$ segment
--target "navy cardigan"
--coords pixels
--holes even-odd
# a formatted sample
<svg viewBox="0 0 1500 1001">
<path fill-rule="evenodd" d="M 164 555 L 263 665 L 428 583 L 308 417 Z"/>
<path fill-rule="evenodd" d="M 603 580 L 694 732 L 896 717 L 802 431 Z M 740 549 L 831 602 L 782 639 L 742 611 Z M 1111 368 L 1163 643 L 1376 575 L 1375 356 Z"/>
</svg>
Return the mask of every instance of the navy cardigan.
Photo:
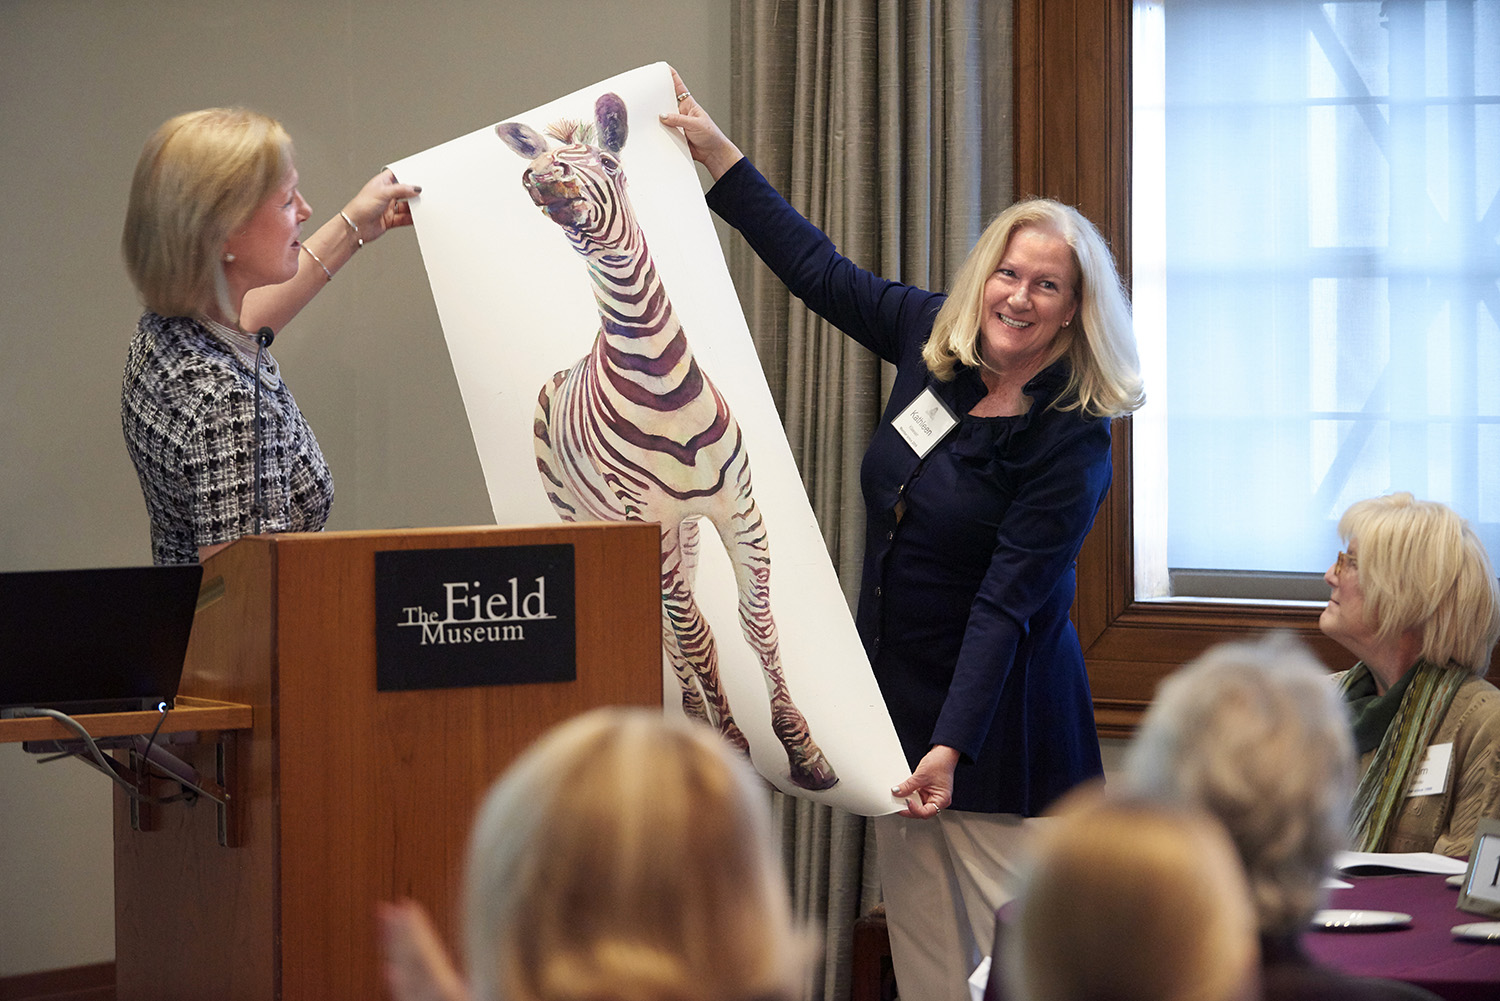
<svg viewBox="0 0 1500 1001">
<path fill-rule="evenodd" d="M 1075 558 L 1111 479 L 1109 421 L 1052 407 L 1069 376 L 1065 360 L 1038 374 L 1025 389 L 1034 402 L 1027 414 L 982 419 L 967 413 L 987 392 L 977 370 L 962 368 L 951 382 L 938 382 L 920 356 L 944 296 L 880 278 L 842 257 L 828 238 L 786 203 L 746 159 L 727 171 L 707 195 L 710 207 L 739 231 L 770 268 L 805 304 L 898 369 L 889 404 L 864 457 L 861 478 L 868 518 L 857 626 L 908 760 L 913 767 L 935 743 L 960 750 L 952 807 L 961 810 L 1035 815 L 1077 783 L 1102 774 L 1090 692 L 1078 638 L 1068 616 L 1075 588 Z M 921 460 L 890 422 L 928 387 L 960 418 L 960 423 Z"/>
</svg>

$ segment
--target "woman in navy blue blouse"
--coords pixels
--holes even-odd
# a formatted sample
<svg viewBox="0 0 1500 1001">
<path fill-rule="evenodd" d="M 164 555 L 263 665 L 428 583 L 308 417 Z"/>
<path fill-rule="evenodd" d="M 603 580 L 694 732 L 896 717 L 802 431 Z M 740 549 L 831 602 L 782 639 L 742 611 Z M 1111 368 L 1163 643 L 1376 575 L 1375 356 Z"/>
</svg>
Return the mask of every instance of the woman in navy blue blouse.
<svg viewBox="0 0 1500 1001">
<path fill-rule="evenodd" d="M 888 281 L 856 267 L 768 184 L 677 80 L 679 114 L 662 116 L 664 124 L 683 129 L 692 153 L 715 178 L 708 204 L 743 236 L 790 290 L 818 313 L 897 368 L 896 381 L 861 468 L 868 529 L 857 625 L 913 773 L 892 790 L 905 808 L 876 822 L 878 853 L 899 990 L 905 1001 L 966 1001 L 968 976 L 992 940 L 994 910 L 1008 898 L 1017 856 L 1033 818 L 1075 785 L 1103 774 L 1089 688 L 1078 638 L 1067 616 L 1075 593 L 1075 559 L 1110 481 L 1110 419 L 1134 411 L 1143 400 L 1128 303 L 1104 241 L 1092 225 L 1072 208 L 1045 199 L 1018 203 L 996 218 L 970 253 L 948 296 Z"/>
</svg>

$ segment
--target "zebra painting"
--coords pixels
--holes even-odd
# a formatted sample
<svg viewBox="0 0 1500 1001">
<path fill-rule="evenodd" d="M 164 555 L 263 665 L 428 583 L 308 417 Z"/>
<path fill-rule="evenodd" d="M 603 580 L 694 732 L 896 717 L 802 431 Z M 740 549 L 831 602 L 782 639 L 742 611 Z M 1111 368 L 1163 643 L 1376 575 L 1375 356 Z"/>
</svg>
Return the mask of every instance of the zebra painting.
<svg viewBox="0 0 1500 1001">
<path fill-rule="evenodd" d="M 734 566 L 741 631 L 760 661 L 770 698 L 772 728 L 788 756 L 791 783 L 808 790 L 828 789 L 839 781 L 791 697 L 782 669 L 777 630 L 770 606 L 771 562 L 767 530 L 752 491 L 750 466 L 741 429 L 722 396 L 698 364 L 659 275 L 626 192 L 626 180 L 618 155 L 627 138 L 627 110 L 618 95 L 608 92 L 595 101 L 595 122 L 556 122 L 547 129 L 554 144 L 523 123 L 496 125 L 497 136 L 529 163 L 521 180 L 534 203 L 560 228 L 587 266 L 601 322 L 590 352 L 570 368 L 556 373 L 540 390 L 532 429 L 538 470 L 551 504 L 562 519 L 659 521 L 662 527 L 661 579 L 663 652 L 680 683 L 684 712 L 716 726 L 727 739 L 748 753 L 749 747 L 720 685 L 715 638 L 693 594 L 700 521 L 712 523 Z"/>
</svg>

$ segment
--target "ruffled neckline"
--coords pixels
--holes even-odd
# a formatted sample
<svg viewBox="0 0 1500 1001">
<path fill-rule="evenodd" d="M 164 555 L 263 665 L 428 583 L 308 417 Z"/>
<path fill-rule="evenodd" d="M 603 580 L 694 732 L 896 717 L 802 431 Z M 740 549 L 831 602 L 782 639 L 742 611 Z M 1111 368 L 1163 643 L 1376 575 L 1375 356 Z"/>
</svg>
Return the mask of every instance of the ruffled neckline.
<svg viewBox="0 0 1500 1001">
<path fill-rule="evenodd" d="M 952 448 L 955 455 L 980 459 L 992 458 L 1000 445 L 1012 435 L 1025 429 L 1053 402 L 1067 382 L 1069 369 L 1066 359 L 1060 359 L 1027 381 L 1023 391 L 1033 399 L 1032 406 L 1023 414 L 985 417 L 968 413 L 988 392 L 977 368 L 961 368 L 951 382 L 945 384 L 929 379 L 929 384 L 960 418 L 958 426 L 954 430 Z"/>
</svg>

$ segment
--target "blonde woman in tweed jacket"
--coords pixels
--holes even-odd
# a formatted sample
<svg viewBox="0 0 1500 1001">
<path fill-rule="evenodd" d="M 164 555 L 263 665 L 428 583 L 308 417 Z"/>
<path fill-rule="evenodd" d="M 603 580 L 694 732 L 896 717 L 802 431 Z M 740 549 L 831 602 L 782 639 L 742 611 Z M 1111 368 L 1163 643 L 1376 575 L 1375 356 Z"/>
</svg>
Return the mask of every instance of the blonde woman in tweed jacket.
<svg viewBox="0 0 1500 1001">
<path fill-rule="evenodd" d="M 1479 819 L 1500 816 L 1500 690 L 1483 679 L 1500 632 L 1500 587 L 1484 547 L 1468 523 L 1445 505 L 1398 493 L 1354 503 L 1340 521 L 1339 530 L 1346 547 L 1325 575 L 1333 593 L 1320 618 L 1320 629 L 1360 659 L 1354 668 L 1335 677 L 1351 713 L 1361 763 L 1351 826 L 1351 845 L 1358 850 L 1394 852 L 1431 851 L 1457 857 L 1469 854 Z"/>
</svg>

